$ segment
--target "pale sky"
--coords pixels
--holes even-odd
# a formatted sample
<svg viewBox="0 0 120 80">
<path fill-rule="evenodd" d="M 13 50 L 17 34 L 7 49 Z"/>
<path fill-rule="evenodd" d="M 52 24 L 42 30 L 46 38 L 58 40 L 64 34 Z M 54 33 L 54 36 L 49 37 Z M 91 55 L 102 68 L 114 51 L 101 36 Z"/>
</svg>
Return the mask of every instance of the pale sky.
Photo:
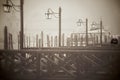
<svg viewBox="0 0 120 80">
<path fill-rule="evenodd" d="M 76 33 L 76 30 L 80 32 L 84 31 L 84 26 L 78 27 L 76 23 L 79 18 L 83 19 L 85 22 L 85 18 L 88 18 L 89 22 L 89 28 L 92 21 L 96 21 L 98 24 L 101 18 L 103 19 L 103 24 L 107 30 L 108 30 L 114 34 L 118 34 L 120 29 L 120 5 L 120 1 L 118 0 L 33 0 L 25 0 L 25 31 L 28 32 L 31 30 L 36 32 L 36 33 L 42 30 L 49 33 L 53 34 L 53 32 L 56 33 L 58 32 L 58 19 L 53 16 L 51 20 L 47 20 L 45 14 L 48 8 L 51 8 L 53 11 L 58 12 L 58 9 L 60 5 L 62 9 L 62 32 L 71 32 L 75 31 Z"/>
<path fill-rule="evenodd" d="M 109 31 L 113 34 L 120 34 L 120 1 L 118 0 L 24 0 L 24 30 L 27 35 L 31 35 L 38 34 L 41 32 L 39 31 L 44 31 L 45 34 L 56 35 L 58 34 L 58 18 L 56 18 L 53 16 L 51 20 L 47 20 L 45 14 L 46 13 L 48 8 L 51 8 L 54 12 L 58 12 L 59 7 L 63 8 L 62 9 L 62 32 L 68 34 L 72 32 L 85 32 L 85 25 L 81 26 L 77 26 L 76 21 L 77 23 L 78 19 L 83 19 L 84 22 L 86 18 L 88 18 L 89 24 L 89 28 L 91 27 L 90 24 L 94 21 L 96 21 L 98 24 L 101 18 L 102 18 L 105 29 Z M 19 22 L 19 12 L 15 12 L 14 10 L 9 14 L 3 13 L 2 6 L 2 4 L 6 1 L 4 0 L 0 0 L 0 47 L 3 46 L 3 29 L 5 25 L 7 25 L 9 30 L 9 32 L 13 33 L 15 37 L 14 36 L 15 41 L 14 41 L 16 44 L 17 35 L 19 31 L 20 27 Z M 19 0 L 12 0 L 14 4 L 19 4 Z"/>
</svg>

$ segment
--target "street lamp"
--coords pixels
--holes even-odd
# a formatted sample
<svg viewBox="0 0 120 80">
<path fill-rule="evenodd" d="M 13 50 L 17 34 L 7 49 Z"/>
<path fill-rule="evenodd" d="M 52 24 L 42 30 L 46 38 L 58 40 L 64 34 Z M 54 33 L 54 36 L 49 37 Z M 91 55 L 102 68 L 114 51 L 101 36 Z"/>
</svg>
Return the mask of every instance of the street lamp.
<svg viewBox="0 0 120 80">
<path fill-rule="evenodd" d="M 23 19 L 23 2 L 25 1 L 21 0 L 20 1 L 20 5 L 18 5 L 12 4 L 14 3 L 10 0 L 6 0 L 6 2 L 7 3 L 3 4 L 3 8 L 5 13 L 10 13 L 12 8 L 16 11 L 17 11 L 19 12 L 20 11 L 20 20 L 21 18 L 20 22 L 21 24 L 20 33 L 20 49 L 23 49 L 23 36 L 24 32 Z M 16 9 L 16 8 L 17 7 L 21 9 L 19 10 Z"/>
<path fill-rule="evenodd" d="M 100 20 L 100 23 L 93 22 L 91 25 L 92 26 L 90 30 L 95 30 L 100 29 L 100 45 L 102 45 L 102 31 L 103 27 L 102 20 Z M 92 27 L 94 26 L 101 26 L 99 27 Z"/>
<path fill-rule="evenodd" d="M 47 16 L 47 19 L 51 19 L 52 15 L 57 18 L 60 18 L 59 19 L 59 47 L 61 47 L 61 7 L 59 7 L 59 12 L 57 13 L 53 11 L 51 11 L 53 10 L 49 8 L 47 12 L 47 13 L 44 14 Z M 60 16 L 58 17 L 54 14 L 58 14 Z"/>
<path fill-rule="evenodd" d="M 3 6 L 4 12 L 9 13 L 10 13 L 10 10 L 12 6 L 8 4 L 3 4 Z"/>
<path fill-rule="evenodd" d="M 12 8 L 16 11 L 20 11 L 15 8 L 18 7 L 19 9 L 20 6 L 19 5 L 15 5 L 11 0 L 6 0 L 6 2 L 7 3 L 3 4 L 3 9 L 5 13 L 10 13 Z"/>
<path fill-rule="evenodd" d="M 86 46 L 88 46 L 88 19 L 86 17 L 86 21 L 84 21 L 81 19 L 80 18 L 77 22 L 77 26 L 82 26 L 80 25 L 85 23 L 86 25 Z"/>
</svg>

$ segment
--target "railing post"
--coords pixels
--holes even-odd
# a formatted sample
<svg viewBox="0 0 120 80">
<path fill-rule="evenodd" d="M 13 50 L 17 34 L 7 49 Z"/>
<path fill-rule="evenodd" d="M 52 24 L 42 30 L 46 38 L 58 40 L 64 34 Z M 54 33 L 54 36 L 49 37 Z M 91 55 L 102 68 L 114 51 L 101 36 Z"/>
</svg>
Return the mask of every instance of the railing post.
<svg viewBox="0 0 120 80">
<path fill-rule="evenodd" d="M 37 57 L 36 55 L 37 60 L 36 65 L 37 66 L 36 69 L 37 67 L 36 71 L 37 73 L 36 76 L 37 74 L 36 79 L 39 79 L 41 75 L 40 70 L 40 63 L 41 57 L 40 53 L 37 53 Z"/>
<path fill-rule="evenodd" d="M 80 69 L 79 62 L 80 64 L 79 55 L 76 54 L 75 57 L 76 55 L 76 69 L 77 67 L 76 72 L 76 80 L 80 80 L 79 79 L 81 75 L 80 74 Z"/>
</svg>

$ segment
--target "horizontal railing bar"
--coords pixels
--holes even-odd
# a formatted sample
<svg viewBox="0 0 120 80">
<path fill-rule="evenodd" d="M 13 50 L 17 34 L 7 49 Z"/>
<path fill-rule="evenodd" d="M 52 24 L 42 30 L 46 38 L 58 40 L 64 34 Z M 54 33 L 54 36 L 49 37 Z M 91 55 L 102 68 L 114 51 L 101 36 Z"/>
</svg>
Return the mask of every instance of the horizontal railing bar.
<svg viewBox="0 0 120 80">
<path fill-rule="evenodd" d="M 55 49 L 62 49 L 63 51 L 63 49 L 67 50 L 65 49 L 70 50 L 120 50 L 120 46 L 79 46 L 75 47 L 77 46 L 73 46 L 67 47 L 69 46 L 66 46 L 62 47 L 48 47 L 34 48 L 35 47 L 31 48 L 33 47 L 29 48 L 23 48 L 26 49 L 40 49 L 38 50 L 50 49 L 54 50 Z"/>
<path fill-rule="evenodd" d="M 53 53 L 60 54 L 58 53 L 63 54 L 68 54 L 66 53 L 70 54 L 68 53 L 77 54 L 75 53 L 79 54 L 83 54 L 88 53 L 86 54 L 92 53 L 96 53 L 94 54 L 98 53 L 102 53 L 100 54 L 106 53 L 111 54 L 109 53 L 120 53 L 120 50 L 105 50 L 107 49 L 103 50 L 94 50 L 96 49 L 90 50 L 85 49 L 83 50 L 71 50 L 65 49 L 67 50 L 63 49 L 65 50 L 61 49 L 39 49 L 41 50 L 37 49 L 35 50 L 33 49 L 25 49 L 21 50 L 0 50 L 0 53 L 45 53 L 50 54 L 48 53 Z M 113 55 L 114 55 L 115 54 L 113 54 Z"/>
</svg>

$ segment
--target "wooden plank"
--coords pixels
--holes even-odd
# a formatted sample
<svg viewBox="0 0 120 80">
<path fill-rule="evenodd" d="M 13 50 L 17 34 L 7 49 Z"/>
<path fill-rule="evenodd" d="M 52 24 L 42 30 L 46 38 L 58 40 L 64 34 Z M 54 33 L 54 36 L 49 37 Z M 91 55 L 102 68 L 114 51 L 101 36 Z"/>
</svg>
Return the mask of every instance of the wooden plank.
<svg viewBox="0 0 120 80">
<path fill-rule="evenodd" d="M 59 65 L 49 58 L 43 55 L 42 54 L 43 57 L 52 63 L 59 67 L 67 73 L 72 76 L 74 77 L 76 76 L 63 67 Z"/>
</svg>

